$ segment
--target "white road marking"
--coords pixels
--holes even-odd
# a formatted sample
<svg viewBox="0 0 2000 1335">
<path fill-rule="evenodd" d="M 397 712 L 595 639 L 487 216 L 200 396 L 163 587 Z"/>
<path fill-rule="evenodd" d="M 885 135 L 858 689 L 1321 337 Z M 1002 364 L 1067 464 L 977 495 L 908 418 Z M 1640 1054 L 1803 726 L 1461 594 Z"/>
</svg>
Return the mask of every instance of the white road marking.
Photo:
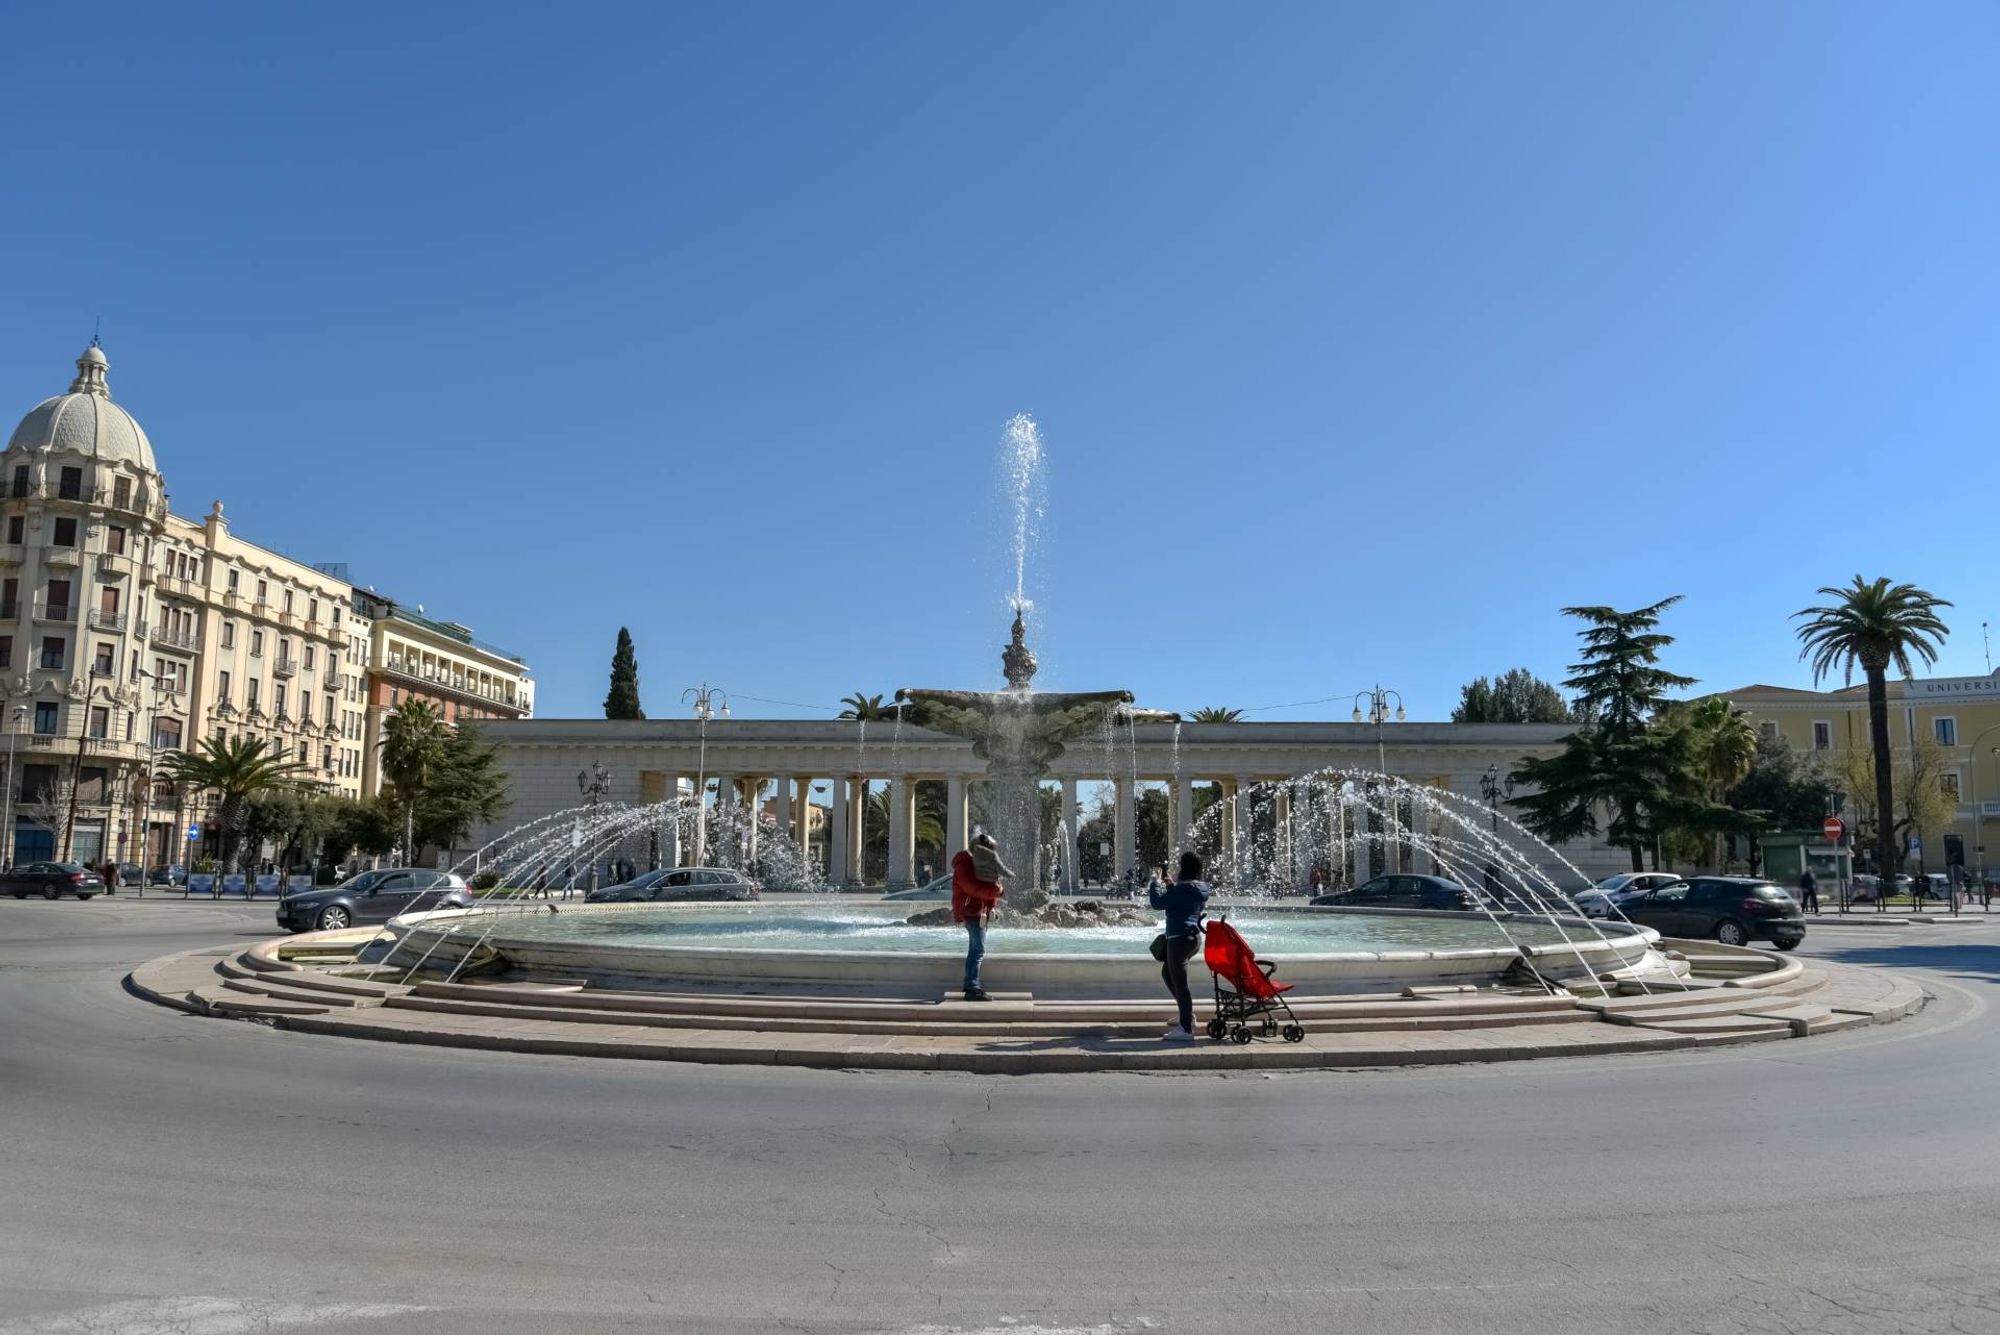
<svg viewBox="0 0 2000 1335">
<path fill-rule="evenodd" d="M 423 1311 L 423 1307 L 392 1304 L 309 1304 L 232 1300 L 202 1295 L 129 1301 L 0 1324 L 0 1335 L 241 1335 L 284 1327 L 387 1317 Z"/>
</svg>

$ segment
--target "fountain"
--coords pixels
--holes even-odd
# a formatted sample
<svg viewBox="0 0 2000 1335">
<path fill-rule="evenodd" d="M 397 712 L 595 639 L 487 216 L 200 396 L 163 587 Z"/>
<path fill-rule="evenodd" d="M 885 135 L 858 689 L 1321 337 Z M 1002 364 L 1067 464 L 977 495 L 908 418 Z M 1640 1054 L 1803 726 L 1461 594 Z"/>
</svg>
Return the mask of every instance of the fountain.
<svg viewBox="0 0 2000 1335">
<path fill-rule="evenodd" d="M 1025 642 L 1024 608 L 1017 601 L 1010 642 L 1001 652 L 1007 690 L 988 692 L 904 688 L 896 694 L 914 725 L 973 740 L 975 756 L 986 762 L 993 824 L 992 834 L 1004 860 L 1018 875 L 1009 893 L 1015 913 L 1045 916 L 1052 896 L 1042 881 L 1040 784 L 1071 740 L 1103 729 L 1114 716 L 1136 722 L 1176 722 L 1177 714 L 1135 708 L 1129 691 L 1038 693 L 1030 685 L 1038 663 Z"/>
</svg>

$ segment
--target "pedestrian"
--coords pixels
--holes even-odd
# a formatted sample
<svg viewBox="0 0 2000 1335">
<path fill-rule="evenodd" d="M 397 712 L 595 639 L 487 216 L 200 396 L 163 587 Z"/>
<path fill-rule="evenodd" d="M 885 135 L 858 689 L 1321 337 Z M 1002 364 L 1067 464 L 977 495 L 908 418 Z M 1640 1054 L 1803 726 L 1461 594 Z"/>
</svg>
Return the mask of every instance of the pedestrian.
<svg viewBox="0 0 2000 1335">
<path fill-rule="evenodd" d="M 1199 946 L 1201 921 L 1211 889 L 1201 878 L 1204 864 L 1193 850 L 1180 854 L 1177 881 L 1168 887 L 1156 883 L 1148 887 L 1149 904 L 1166 914 L 1164 929 L 1154 943 L 1154 952 L 1162 964 L 1162 978 L 1178 1009 L 1177 1023 L 1166 1031 L 1164 1039 L 1177 1042 L 1193 1041 L 1193 1003 L 1187 976 L 1187 961 Z"/>
<path fill-rule="evenodd" d="M 995 841 L 984 830 L 975 834 L 970 846 L 954 855 L 952 866 L 952 917 L 967 931 L 967 949 L 963 978 L 963 1000 L 980 1003 L 991 999 L 981 985 L 980 968 L 985 948 L 985 935 L 991 912 L 1004 893 L 1004 882 L 1015 875 L 1000 858 Z"/>
<path fill-rule="evenodd" d="M 1802 871 L 1799 882 L 1801 893 L 1801 903 L 1802 911 L 1819 912 L 1816 879 L 1809 867 Z"/>
</svg>

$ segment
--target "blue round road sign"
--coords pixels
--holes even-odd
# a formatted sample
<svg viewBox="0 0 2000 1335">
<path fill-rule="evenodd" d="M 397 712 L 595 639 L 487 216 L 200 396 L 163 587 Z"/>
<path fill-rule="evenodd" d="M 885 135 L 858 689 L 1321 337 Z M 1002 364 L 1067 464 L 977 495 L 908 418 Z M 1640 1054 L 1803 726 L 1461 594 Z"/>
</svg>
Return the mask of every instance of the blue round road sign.
<svg viewBox="0 0 2000 1335">
<path fill-rule="evenodd" d="M 199 823 L 189 825 L 186 836 L 189 841 L 193 841 L 198 840 L 201 836 L 202 828 Z"/>
</svg>

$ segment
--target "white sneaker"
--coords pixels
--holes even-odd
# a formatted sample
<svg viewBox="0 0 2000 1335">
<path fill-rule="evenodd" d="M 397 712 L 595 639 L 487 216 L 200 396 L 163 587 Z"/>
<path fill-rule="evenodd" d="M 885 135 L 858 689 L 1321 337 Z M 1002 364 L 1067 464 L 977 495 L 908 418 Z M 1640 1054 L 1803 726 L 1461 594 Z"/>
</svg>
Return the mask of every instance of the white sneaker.
<svg viewBox="0 0 2000 1335">
<path fill-rule="evenodd" d="M 1163 1041 L 1174 1042 L 1195 1042 L 1195 1036 L 1192 1032 L 1177 1025 L 1168 1028 L 1163 1036 Z"/>
</svg>

